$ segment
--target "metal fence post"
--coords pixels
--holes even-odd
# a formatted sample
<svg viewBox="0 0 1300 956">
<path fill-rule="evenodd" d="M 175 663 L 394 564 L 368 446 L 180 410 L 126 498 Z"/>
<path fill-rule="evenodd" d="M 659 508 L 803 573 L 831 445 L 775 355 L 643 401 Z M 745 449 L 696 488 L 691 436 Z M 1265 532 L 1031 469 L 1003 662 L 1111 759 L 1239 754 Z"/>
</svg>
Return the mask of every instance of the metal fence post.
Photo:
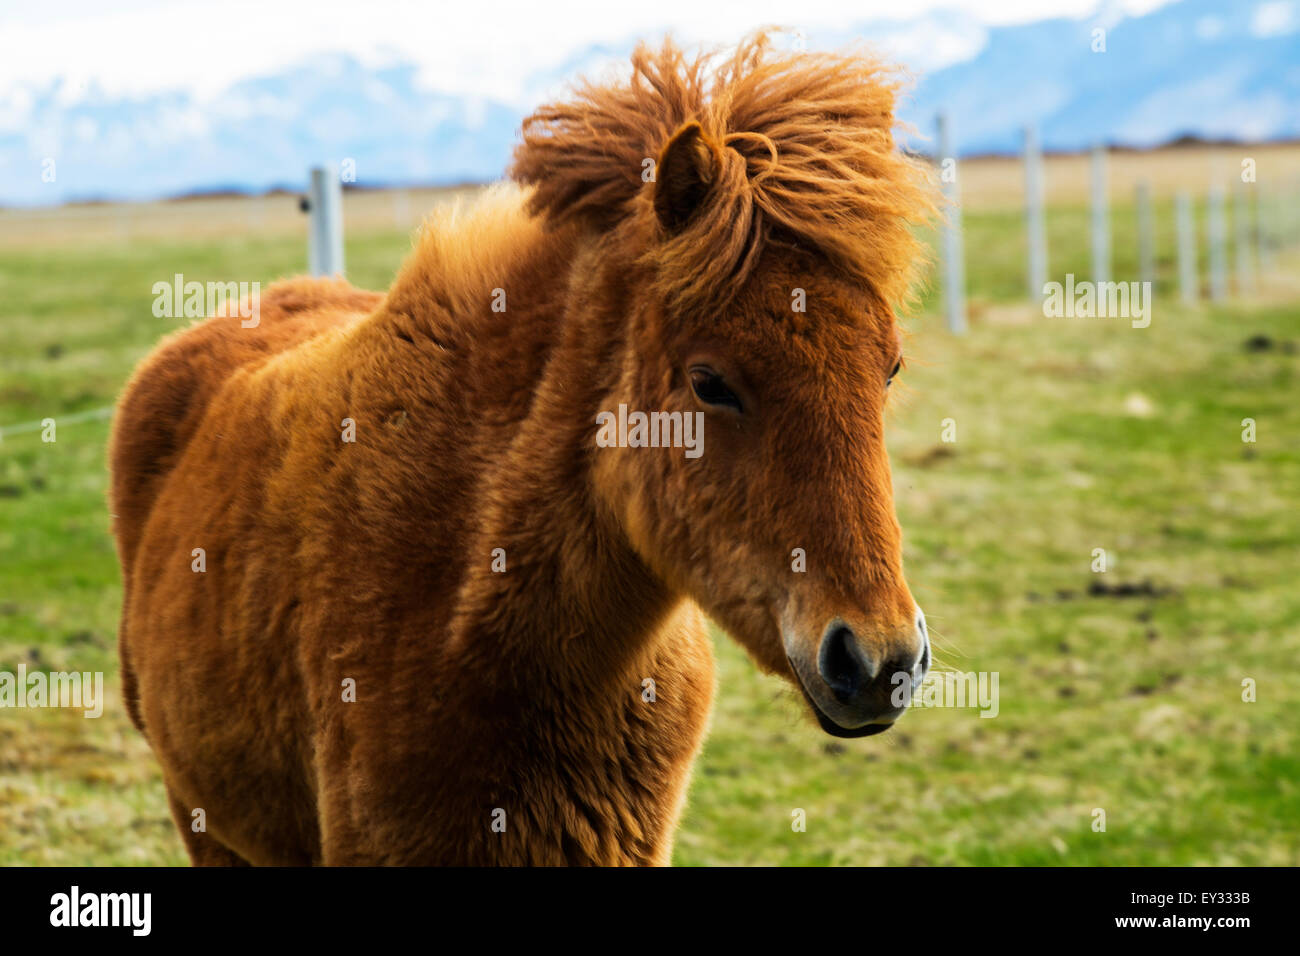
<svg viewBox="0 0 1300 956">
<path fill-rule="evenodd" d="M 311 274 L 315 277 L 344 275 L 342 207 L 342 191 L 337 169 L 331 164 L 312 168 L 310 190 L 309 265 Z"/>
<path fill-rule="evenodd" d="M 1176 221 L 1180 294 L 1183 302 L 1190 305 L 1195 303 L 1199 296 L 1197 269 L 1197 248 L 1191 196 L 1187 191 L 1180 191 L 1176 198 Z"/>
<path fill-rule="evenodd" d="M 1252 233 L 1250 213 L 1250 198 L 1247 184 L 1239 181 L 1234 189 L 1234 217 L 1235 235 L 1234 240 L 1236 260 L 1236 281 L 1238 294 L 1250 294 L 1254 287 L 1254 269 L 1252 253 Z"/>
<path fill-rule="evenodd" d="M 1254 223 L 1254 241 L 1256 252 L 1256 262 L 1261 278 L 1265 271 L 1270 271 L 1273 266 L 1273 243 L 1269 221 L 1270 217 L 1269 208 L 1262 196 L 1260 184 L 1257 182 L 1252 190 Z"/>
<path fill-rule="evenodd" d="M 1111 254 L 1106 161 L 1107 157 L 1104 143 L 1093 146 L 1091 154 L 1091 235 L 1093 280 L 1099 286 L 1110 281 Z"/>
<path fill-rule="evenodd" d="M 1215 182 L 1210 188 L 1208 199 L 1208 229 L 1210 284 L 1210 297 L 1212 301 L 1221 302 L 1227 299 L 1227 266 L 1225 204 L 1225 192 L 1221 183 Z"/>
</svg>

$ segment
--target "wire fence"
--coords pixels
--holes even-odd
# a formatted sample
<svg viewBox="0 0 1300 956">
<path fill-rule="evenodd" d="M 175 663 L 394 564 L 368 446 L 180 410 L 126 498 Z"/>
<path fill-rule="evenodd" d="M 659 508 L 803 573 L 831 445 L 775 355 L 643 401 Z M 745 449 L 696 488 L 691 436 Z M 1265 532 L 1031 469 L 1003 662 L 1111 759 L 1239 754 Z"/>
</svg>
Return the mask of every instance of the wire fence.
<svg viewBox="0 0 1300 956">
<path fill-rule="evenodd" d="M 1206 298 L 1217 303 L 1256 292 L 1261 271 L 1271 268 L 1280 250 L 1300 244 L 1300 179 L 1286 187 L 1259 185 L 1253 159 L 1245 156 L 1229 200 L 1229 176 L 1221 169 L 1207 175 L 1205 189 L 1198 195 L 1184 188 L 1175 193 L 1173 211 L 1178 293 L 1185 306 Z M 966 277 L 959 167 L 952 125 L 944 114 L 937 116 L 939 178 L 951 211 L 942 225 L 939 246 L 944 312 L 948 329 L 958 335 L 968 329 Z M 293 212 L 301 229 L 301 212 L 308 212 L 308 262 L 312 275 L 343 275 L 344 196 L 337 167 L 313 167 L 306 195 L 292 198 Z M 1030 302 L 1042 302 L 1049 275 L 1047 183 L 1039 134 L 1033 126 L 1024 129 L 1022 155 L 1027 291 Z M 144 203 L 150 216 L 161 215 L 191 232 L 196 220 L 215 220 L 220 229 L 229 229 L 231 216 L 242 217 L 250 234 L 266 228 L 272 207 L 280 217 L 288 206 L 285 196 L 241 197 L 232 214 L 230 197 L 209 197 L 186 203 Z M 1111 190 L 1108 178 L 1109 151 L 1099 143 L 1089 153 L 1089 222 L 1092 280 L 1098 286 L 1112 282 Z M 0 210 L 0 226 L 21 223 L 25 229 L 44 223 L 62 228 L 99 224 L 123 237 L 130 234 L 132 218 L 146 214 L 128 205 L 46 210 Z M 1138 282 L 1156 282 L 1156 222 L 1150 181 L 1138 180 L 1133 201 L 1137 219 Z M 371 224 L 375 209 L 391 204 L 391 225 L 411 225 L 413 209 L 474 187 L 452 189 L 393 190 L 384 198 L 370 196 L 364 222 Z M 0 426 L 0 444 L 14 436 L 40 432 L 53 427 L 109 419 L 112 405 Z M 1204 209 L 1204 260 L 1209 266 L 1204 290 L 1198 268 L 1202 246 L 1196 222 L 1198 210 Z"/>
<path fill-rule="evenodd" d="M 1194 305 L 1204 297 L 1198 270 L 1201 237 L 1196 228 L 1196 209 L 1204 206 L 1208 299 L 1219 304 L 1234 295 L 1247 296 L 1257 293 L 1261 272 L 1273 267 L 1279 250 L 1300 245 L 1300 178 L 1260 183 L 1253 147 L 1240 146 L 1240 161 L 1230 174 L 1222 159 L 1206 170 L 1203 190 L 1179 189 L 1174 196 L 1173 215 L 1179 296 L 1185 305 Z M 966 275 L 958 188 L 959 164 L 952 125 L 943 112 L 936 119 L 938 150 L 936 161 L 943 189 L 956 210 L 943 224 L 940 250 L 945 314 L 949 330 L 959 335 L 966 330 Z M 1038 130 L 1031 125 L 1024 130 L 1022 156 L 1027 259 L 1025 269 L 1030 302 L 1044 302 L 1050 273 L 1045 178 Z M 1082 278 L 1098 289 L 1113 284 L 1112 195 L 1109 173 L 1112 151 L 1098 143 L 1089 152 L 1089 242 L 1092 274 Z M 1137 228 L 1137 274 L 1129 280 L 1156 285 L 1156 220 L 1150 179 L 1137 181 L 1133 198 Z"/>
</svg>

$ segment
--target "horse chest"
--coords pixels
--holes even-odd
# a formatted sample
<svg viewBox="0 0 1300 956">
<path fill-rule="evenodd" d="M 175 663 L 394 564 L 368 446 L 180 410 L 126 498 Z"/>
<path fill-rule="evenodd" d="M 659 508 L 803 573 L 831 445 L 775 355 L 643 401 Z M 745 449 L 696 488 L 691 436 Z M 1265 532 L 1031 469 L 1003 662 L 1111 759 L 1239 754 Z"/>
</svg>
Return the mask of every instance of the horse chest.
<svg viewBox="0 0 1300 956">
<path fill-rule="evenodd" d="M 563 693 L 548 701 L 543 711 L 517 724 L 481 752 L 481 760 L 495 754 L 494 767 L 483 777 L 474 772 L 469 792 L 460 787 L 457 796 L 499 814 L 500 831 L 475 848 L 476 862 L 547 864 L 647 865 L 669 863 L 673 833 L 686 796 L 691 768 L 704 738 L 714 690 L 711 647 L 702 625 L 683 640 L 681 630 L 674 634 L 675 646 L 649 654 L 633 675 L 596 699 L 579 700 Z"/>
</svg>

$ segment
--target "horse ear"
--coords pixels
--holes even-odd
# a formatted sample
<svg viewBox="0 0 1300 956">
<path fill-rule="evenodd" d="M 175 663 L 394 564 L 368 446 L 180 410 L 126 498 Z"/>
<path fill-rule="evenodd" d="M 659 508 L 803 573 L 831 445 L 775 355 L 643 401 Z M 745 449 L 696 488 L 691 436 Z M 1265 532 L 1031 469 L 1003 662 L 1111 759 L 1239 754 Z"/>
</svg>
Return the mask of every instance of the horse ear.
<svg viewBox="0 0 1300 956">
<path fill-rule="evenodd" d="M 679 232 L 702 203 L 719 172 L 720 160 L 716 147 L 709 141 L 699 123 L 693 121 L 681 127 L 663 148 L 657 165 L 654 195 L 654 208 L 659 222 L 670 235 Z"/>
</svg>

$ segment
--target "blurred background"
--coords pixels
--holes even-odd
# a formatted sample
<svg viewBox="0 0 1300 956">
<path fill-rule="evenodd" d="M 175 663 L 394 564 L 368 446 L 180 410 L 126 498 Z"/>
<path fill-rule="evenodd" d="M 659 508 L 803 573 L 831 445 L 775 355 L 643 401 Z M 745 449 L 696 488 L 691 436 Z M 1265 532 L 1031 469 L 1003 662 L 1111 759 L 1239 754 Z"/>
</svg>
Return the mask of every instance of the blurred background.
<svg viewBox="0 0 1300 956">
<path fill-rule="evenodd" d="M 780 44 L 817 50 L 864 42 L 911 74 L 904 143 L 932 160 L 954 209 L 945 229 L 927 233 L 933 265 L 908 315 L 907 367 L 892 395 L 890 446 L 910 583 L 932 626 L 940 671 L 999 676 L 996 717 L 969 706 L 917 707 L 891 733 L 859 742 L 827 739 L 784 684 L 759 676 L 741 652 L 719 633 L 719 700 L 677 843 L 677 864 L 1300 864 L 1300 680 L 1300 406 L 1300 0 L 1080 2 L 915 2 L 904 17 L 891 2 L 552 4 L 287 3 L 65 2 L 52 6 L 0 3 L 0 669 L 105 671 L 109 700 L 98 720 L 74 710 L 0 708 L 0 864 L 184 864 L 154 760 L 120 708 L 114 646 L 121 591 L 107 520 L 105 450 L 112 404 L 135 364 L 161 337 L 191 321 L 154 316 L 155 282 L 269 282 L 309 270 L 309 232 L 327 214 L 344 238 L 330 265 L 364 288 L 388 286 L 427 211 L 500 179 L 524 115 L 577 77 L 619 70 L 638 38 L 726 45 L 765 23 L 789 27 Z M 1122 316 L 1057 316 L 1044 306 L 1044 283 L 1073 281 L 1151 282 L 1149 326 Z M 326 169 L 328 182 L 310 193 L 311 168 Z"/>
</svg>

